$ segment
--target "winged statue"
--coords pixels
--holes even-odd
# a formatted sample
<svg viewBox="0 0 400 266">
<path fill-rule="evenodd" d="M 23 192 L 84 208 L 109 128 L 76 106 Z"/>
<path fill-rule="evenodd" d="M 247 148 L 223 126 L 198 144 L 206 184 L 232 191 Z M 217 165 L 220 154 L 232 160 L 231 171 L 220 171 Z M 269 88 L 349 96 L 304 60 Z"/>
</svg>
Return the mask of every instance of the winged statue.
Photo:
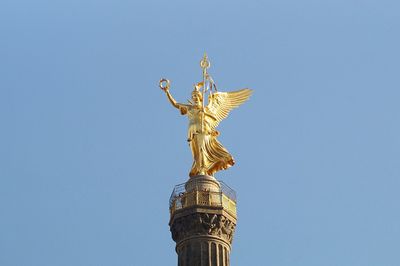
<svg viewBox="0 0 400 266">
<path fill-rule="evenodd" d="M 203 70 L 203 81 L 196 84 L 188 104 L 178 103 L 173 97 L 170 92 L 170 82 L 166 79 L 160 79 L 160 88 L 165 92 L 168 99 L 173 106 L 178 109 L 182 115 L 187 115 L 189 120 L 188 134 L 187 138 L 193 157 L 193 163 L 189 174 L 190 178 L 199 175 L 207 175 L 212 176 L 215 172 L 226 169 L 234 165 L 235 162 L 232 156 L 223 145 L 217 139 L 220 133 L 216 129 L 220 122 L 226 118 L 233 109 L 238 107 L 248 100 L 253 91 L 247 88 L 241 90 L 229 92 L 220 92 L 216 90 L 215 83 L 207 72 L 207 69 L 210 65 L 206 55 L 201 62 Z M 205 106 L 204 98 L 208 93 L 208 104 Z"/>
</svg>

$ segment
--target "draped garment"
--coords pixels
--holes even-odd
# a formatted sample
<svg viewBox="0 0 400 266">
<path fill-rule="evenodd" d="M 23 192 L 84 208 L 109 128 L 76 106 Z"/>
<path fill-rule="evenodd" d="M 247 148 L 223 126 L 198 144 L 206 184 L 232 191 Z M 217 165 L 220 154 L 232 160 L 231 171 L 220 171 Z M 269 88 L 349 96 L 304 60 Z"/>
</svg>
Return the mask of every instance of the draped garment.
<svg viewBox="0 0 400 266">
<path fill-rule="evenodd" d="M 191 177 L 198 175 L 209 175 L 211 176 L 216 172 L 220 170 L 224 170 L 234 165 L 234 159 L 230 154 L 217 139 L 218 132 L 209 126 L 208 119 L 204 119 L 205 113 L 200 109 L 193 106 L 183 105 L 179 108 L 182 114 L 187 114 L 189 119 L 188 136 L 188 141 L 193 157 L 193 163 L 189 175 Z"/>
</svg>

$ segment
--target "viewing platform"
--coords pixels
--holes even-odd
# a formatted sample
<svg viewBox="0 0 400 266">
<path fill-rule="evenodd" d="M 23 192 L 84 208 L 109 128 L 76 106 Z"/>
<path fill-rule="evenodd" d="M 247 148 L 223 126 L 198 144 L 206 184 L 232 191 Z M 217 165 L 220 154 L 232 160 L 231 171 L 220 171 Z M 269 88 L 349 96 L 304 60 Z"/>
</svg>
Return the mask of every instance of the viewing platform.
<svg viewBox="0 0 400 266">
<path fill-rule="evenodd" d="M 204 188 L 203 184 L 200 184 L 195 182 L 191 184 L 190 188 L 188 187 L 188 183 L 183 183 L 175 186 L 170 198 L 169 203 L 170 212 L 171 218 L 175 213 L 175 212 L 186 208 L 193 207 L 206 207 L 204 206 L 211 207 L 222 208 L 230 214 L 236 218 L 236 192 L 227 185 L 222 181 L 214 181 L 218 183 L 217 187 Z"/>
</svg>

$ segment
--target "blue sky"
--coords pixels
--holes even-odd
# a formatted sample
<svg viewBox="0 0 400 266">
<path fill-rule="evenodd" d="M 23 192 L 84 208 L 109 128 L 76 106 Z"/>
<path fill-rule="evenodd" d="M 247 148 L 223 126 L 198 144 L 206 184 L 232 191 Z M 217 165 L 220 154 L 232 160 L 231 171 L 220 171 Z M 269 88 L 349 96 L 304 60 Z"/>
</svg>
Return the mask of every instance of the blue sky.
<svg viewBox="0 0 400 266">
<path fill-rule="evenodd" d="M 191 163 L 191 154 L 186 142 L 187 120 L 171 107 L 157 85 L 161 76 L 171 79 L 171 91 L 178 101 L 189 99 L 193 83 L 201 80 L 200 60 L 204 52 L 208 53 L 212 66 L 209 71 L 222 92 L 247 87 L 254 89 L 253 97 L 220 125 L 220 140 L 235 157 L 237 165 L 216 175 L 237 191 L 239 219 L 231 257 L 232 265 L 321 266 L 400 266 L 400 163 L 399 89 L 400 53 L 400 2 L 387 0 L 283 1 L 44 1 L 2 0 L 0 6 L 0 263 L 5 266 L 176 265 L 176 256 L 168 225 L 168 199 L 174 185 L 185 182 Z"/>
</svg>

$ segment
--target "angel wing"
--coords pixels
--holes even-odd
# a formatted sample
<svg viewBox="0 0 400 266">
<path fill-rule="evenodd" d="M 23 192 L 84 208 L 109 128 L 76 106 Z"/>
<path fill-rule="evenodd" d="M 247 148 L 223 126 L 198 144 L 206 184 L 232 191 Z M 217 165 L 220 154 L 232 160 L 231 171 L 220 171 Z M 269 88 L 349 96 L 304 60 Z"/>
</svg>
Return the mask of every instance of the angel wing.
<svg viewBox="0 0 400 266">
<path fill-rule="evenodd" d="M 209 113 L 213 119 L 207 119 L 212 130 L 214 130 L 219 124 L 222 120 L 226 118 L 231 110 L 238 107 L 248 99 L 253 91 L 247 88 L 241 90 L 230 92 L 216 92 L 209 95 L 208 104 L 206 108 L 206 113 Z"/>
</svg>

